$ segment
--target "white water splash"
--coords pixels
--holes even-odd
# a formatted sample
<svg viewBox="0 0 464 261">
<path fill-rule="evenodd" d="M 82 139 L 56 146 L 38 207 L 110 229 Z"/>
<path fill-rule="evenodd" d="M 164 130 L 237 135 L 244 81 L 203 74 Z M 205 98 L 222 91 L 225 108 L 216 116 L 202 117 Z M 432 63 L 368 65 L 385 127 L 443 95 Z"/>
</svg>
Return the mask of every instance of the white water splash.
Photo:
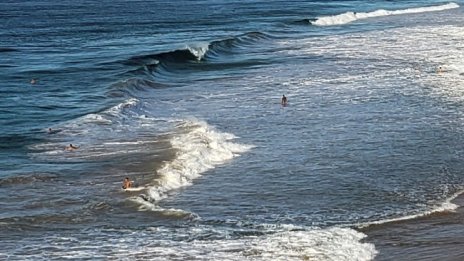
<svg viewBox="0 0 464 261">
<path fill-rule="evenodd" d="M 156 181 L 158 184 L 150 188 L 148 192 L 151 199 L 157 201 L 166 197 L 168 192 L 183 187 L 190 185 L 194 179 L 200 177 L 202 173 L 213 168 L 218 165 L 223 164 L 234 157 L 249 150 L 253 146 L 238 144 L 230 141 L 236 138 L 233 134 L 219 132 L 205 122 L 197 121 L 185 121 L 179 127 L 182 133 L 173 137 L 171 140 L 172 147 L 178 150 L 177 154 L 174 160 L 168 162 L 160 169 L 156 172 L 159 176 Z"/>
<path fill-rule="evenodd" d="M 393 15 L 409 14 L 418 13 L 438 11 L 441 11 L 450 9 L 459 8 L 459 5 L 455 3 L 448 3 L 448 4 L 437 6 L 425 7 L 413 8 L 401 10 L 395 10 L 391 11 L 382 9 L 371 12 L 363 12 L 359 13 L 353 12 L 347 12 L 342 14 L 331 16 L 320 17 L 315 21 L 311 23 L 314 25 L 321 26 L 325 26 L 340 25 L 345 24 L 361 19 L 365 19 L 375 17 L 379 17 Z"/>
</svg>

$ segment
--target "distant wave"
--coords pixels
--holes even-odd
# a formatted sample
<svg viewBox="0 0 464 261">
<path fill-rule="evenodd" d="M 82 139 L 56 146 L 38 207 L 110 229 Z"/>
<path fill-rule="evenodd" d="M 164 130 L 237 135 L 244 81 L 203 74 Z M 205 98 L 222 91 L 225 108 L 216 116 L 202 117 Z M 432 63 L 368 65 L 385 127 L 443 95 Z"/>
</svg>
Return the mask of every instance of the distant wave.
<svg viewBox="0 0 464 261">
<path fill-rule="evenodd" d="M 186 45 L 185 48 L 159 53 L 136 56 L 130 58 L 126 61 L 124 63 L 128 65 L 145 66 L 149 71 L 154 71 L 160 67 L 160 66 L 168 70 L 173 66 L 181 64 L 186 64 L 194 62 L 198 62 L 220 57 L 220 56 L 229 54 L 234 52 L 235 49 L 252 45 L 263 39 L 269 38 L 269 36 L 263 33 L 257 32 L 252 32 L 230 38 L 221 40 L 213 41 L 209 43 L 199 43 Z"/>
<path fill-rule="evenodd" d="M 208 52 L 205 54 L 207 58 L 215 58 L 219 57 L 223 55 L 232 54 L 244 47 L 251 46 L 255 45 L 258 42 L 270 38 L 270 36 L 266 34 L 259 32 L 251 32 L 244 34 L 231 38 L 211 42 L 209 45 Z"/>
<path fill-rule="evenodd" d="M 456 8 L 459 8 L 459 5 L 455 3 L 448 3 L 448 4 L 437 6 L 424 7 L 404 9 L 405 10 L 395 10 L 391 11 L 382 9 L 371 12 L 363 12 L 359 13 L 355 12 L 348 12 L 337 15 L 331 16 L 320 17 L 313 21 L 309 20 L 311 24 L 319 26 L 325 26 L 340 25 L 349 23 L 357 20 L 369 18 L 374 17 L 379 17 L 392 15 L 396 15 L 407 14 L 428 12 L 439 11 Z"/>
<path fill-rule="evenodd" d="M 160 53 L 154 54 L 145 55 L 133 57 L 129 60 L 129 64 L 148 65 L 158 64 L 162 62 L 181 63 L 191 61 L 197 61 L 201 60 L 202 56 L 206 51 L 207 46 L 201 46 L 197 47 L 186 47 L 186 49 L 177 50 Z"/>
</svg>

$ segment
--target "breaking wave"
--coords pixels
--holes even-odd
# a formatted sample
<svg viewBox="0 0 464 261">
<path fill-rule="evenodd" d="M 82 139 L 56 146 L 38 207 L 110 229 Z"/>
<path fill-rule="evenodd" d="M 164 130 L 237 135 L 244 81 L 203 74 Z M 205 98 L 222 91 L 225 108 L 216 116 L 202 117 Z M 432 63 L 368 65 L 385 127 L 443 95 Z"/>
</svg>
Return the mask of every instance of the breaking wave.
<svg viewBox="0 0 464 261">
<path fill-rule="evenodd" d="M 361 13 L 353 12 L 348 12 L 332 16 L 328 16 L 320 17 L 313 21 L 308 21 L 312 24 L 318 26 L 324 26 L 341 25 L 345 24 L 350 23 L 357 20 L 370 18 L 374 17 L 378 17 L 394 15 L 408 14 L 428 12 L 448 10 L 449 9 L 459 8 L 459 5 L 455 3 L 448 3 L 448 4 L 437 6 L 424 7 L 412 8 L 400 10 L 384 10 L 382 9 L 371 12 L 359 12 Z"/>
<path fill-rule="evenodd" d="M 155 185 L 148 188 L 148 201 L 155 202 L 166 198 L 171 191 L 187 186 L 191 185 L 194 179 L 198 178 L 205 172 L 213 168 L 218 165 L 223 164 L 235 157 L 249 150 L 253 146 L 240 144 L 231 141 L 236 138 L 233 134 L 219 132 L 205 122 L 196 120 L 188 120 L 181 123 L 176 127 L 180 130 L 180 135 L 174 135 L 170 141 L 173 148 L 177 150 L 177 154 L 175 158 L 157 170 L 157 177 L 155 181 Z"/>
<path fill-rule="evenodd" d="M 231 38 L 204 43 L 189 44 L 180 49 L 159 53 L 136 56 L 133 57 L 124 62 L 125 64 L 146 67 L 144 68 L 151 72 L 158 70 L 160 67 L 168 71 L 173 67 L 180 65 L 183 65 L 191 63 L 196 63 L 218 58 L 228 54 L 236 52 L 241 48 L 253 45 L 262 40 L 267 39 L 271 37 L 266 34 L 258 32 L 250 32 Z"/>
</svg>

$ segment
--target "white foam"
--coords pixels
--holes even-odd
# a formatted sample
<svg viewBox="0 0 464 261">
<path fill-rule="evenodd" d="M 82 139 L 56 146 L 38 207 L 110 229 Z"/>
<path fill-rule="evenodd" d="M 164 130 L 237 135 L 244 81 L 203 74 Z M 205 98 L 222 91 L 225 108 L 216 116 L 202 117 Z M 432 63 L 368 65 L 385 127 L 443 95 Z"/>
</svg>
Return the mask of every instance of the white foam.
<svg viewBox="0 0 464 261">
<path fill-rule="evenodd" d="M 140 187 L 134 187 L 122 189 L 123 191 L 132 192 L 141 191 L 147 188 L 143 186 L 138 186 Z"/>
<path fill-rule="evenodd" d="M 373 244 L 361 242 L 367 235 L 348 228 L 340 228 L 314 229 L 295 231 L 281 231 L 274 232 L 270 231 L 264 235 L 258 236 L 251 236 L 231 237 L 227 236 L 227 230 L 218 231 L 213 228 L 200 226 L 174 230 L 160 227 L 149 228 L 145 231 L 110 231 L 98 236 L 98 249 L 95 245 L 94 239 L 64 239 L 58 236 L 46 237 L 37 242 L 41 247 L 33 245 L 35 249 L 45 248 L 50 245 L 54 245 L 54 252 L 38 251 L 30 252 L 30 258 L 39 258 L 45 253 L 60 256 L 72 254 L 73 258 L 84 258 L 88 257 L 101 258 L 132 259 L 136 257 L 151 260 L 233 260 L 254 260 L 258 261 L 277 260 L 316 260 L 320 261 L 331 260 L 343 261 L 348 260 L 373 260 L 377 252 Z M 190 240 L 178 240 L 172 239 L 173 235 L 180 235 Z M 205 235 L 207 239 L 202 239 L 201 235 Z"/>
<path fill-rule="evenodd" d="M 160 215 L 172 217 L 182 218 L 188 218 L 191 220 L 195 219 L 199 219 L 198 215 L 195 214 L 191 212 L 185 210 L 172 208 L 164 208 L 152 203 L 152 202 L 146 200 L 146 196 L 142 194 L 136 197 L 132 197 L 131 200 L 139 204 L 138 211 L 143 211 L 141 212 L 148 211 L 156 213 Z M 144 189 L 146 188 L 145 186 Z"/>
<path fill-rule="evenodd" d="M 312 23 L 313 25 L 322 26 L 340 25 L 345 24 L 361 19 L 365 19 L 375 17 L 379 17 L 393 15 L 409 14 L 418 13 L 438 11 L 441 11 L 450 9 L 459 8 L 459 5 L 455 3 L 448 3 L 448 4 L 437 6 L 424 7 L 404 9 L 405 10 L 395 10 L 391 11 L 382 9 L 371 12 L 360 12 L 362 13 L 348 12 L 337 15 L 321 17 Z"/>
<path fill-rule="evenodd" d="M 169 191 L 190 185 L 194 179 L 199 177 L 202 173 L 228 161 L 241 153 L 248 151 L 252 146 L 238 144 L 230 141 L 236 137 L 234 135 L 217 131 L 205 122 L 197 121 L 185 121 L 180 125 L 181 133 L 173 137 L 171 140 L 172 147 L 178 150 L 175 159 L 167 163 L 156 172 L 160 177 L 156 180 L 157 184 L 149 189 L 149 195 L 151 199 L 157 201 L 166 197 Z"/>
<path fill-rule="evenodd" d="M 131 98 L 106 110 L 102 112 L 97 114 L 93 113 L 85 115 L 79 118 L 75 119 L 68 123 L 69 124 L 64 125 L 63 132 L 77 132 L 77 133 L 81 132 L 85 133 L 89 129 L 81 127 L 90 124 L 105 125 L 109 125 L 113 123 L 112 117 L 116 117 L 121 116 L 122 112 L 126 109 L 134 106 L 138 104 L 140 101 L 134 98 Z"/>
<path fill-rule="evenodd" d="M 136 153 L 140 151 L 140 145 L 157 142 L 154 140 L 137 140 L 136 135 L 128 135 L 140 130 L 148 129 L 152 129 L 156 119 L 138 116 L 139 108 L 139 100 L 131 98 L 98 113 L 91 113 L 69 121 L 52 129 L 61 130 L 53 134 L 47 135 L 47 142 L 36 144 L 29 146 L 33 150 L 39 150 L 39 152 L 30 154 L 36 157 L 44 156 L 50 161 L 50 155 L 66 155 L 66 158 L 55 158 L 62 159 L 78 158 L 82 159 L 103 157 L 122 154 Z M 71 153 L 64 148 L 70 143 L 78 146 L 79 148 Z"/>
<path fill-rule="evenodd" d="M 198 44 L 186 46 L 186 49 L 190 51 L 194 56 L 196 56 L 198 61 L 200 61 L 204 56 L 209 49 L 209 44 L 207 43 L 198 43 Z"/>
<path fill-rule="evenodd" d="M 417 218 L 427 216 L 436 213 L 452 211 L 456 210 L 459 206 L 451 202 L 453 200 L 461 194 L 464 193 L 464 190 L 462 190 L 457 192 L 450 197 L 445 200 L 442 204 L 432 208 L 429 210 L 416 214 L 404 216 L 396 218 L 386 219 L 376 221 L 368 222 L 362 224 L 358 224 L 358 227 L 363 228 L 363 227 L 367 227 L 371 225 L 376 225 L 388 223 L 401 221 L 414 219 Z"/>
<path fill-rule="evenodd" d="M 131 107 L 136 106 L 139 102 L 139 100 L 135 98 L 131 98 L 127 100 L 115 106 L 114 106 L 104 112 L 114 115 L 118 115 L 124 110 Z"/>
</svg>

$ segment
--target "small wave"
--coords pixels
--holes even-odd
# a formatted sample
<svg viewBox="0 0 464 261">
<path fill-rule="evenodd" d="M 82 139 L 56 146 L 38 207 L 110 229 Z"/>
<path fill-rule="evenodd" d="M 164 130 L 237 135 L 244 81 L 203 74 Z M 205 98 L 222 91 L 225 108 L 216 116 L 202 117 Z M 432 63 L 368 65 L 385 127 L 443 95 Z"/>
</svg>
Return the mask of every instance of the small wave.
<svg viewBox="0 0 464 261">
<path fill-rule="evenodd" d="M 460 195 L 464 193 L 464 190 L 462 190 L 457 192 L 440 205 L 437 206 L 429 210 L 420 213 L 396 218 L 386 219 L 358 224 L 357 226 L 360 228 L 364 228 L 368 227 L 372 225 L 379 225 L 389 223 L 402 221 L 414 219 L 422 217 L 431 215 L 436 213 L 453 211 L 457 209 L 458 207 L 459 206 L 451 202 L 455 199 Z"/>
<path fill-rule="evenodd" d="M 149 89 L 154 89 L 165 88 L 166 85 L 158 83 L 144 79 L 132 78 L 117 83 L 112 85 L 111 89 L 108 93 L 109 96 L 114 97 L 135 97 L 139 96 L 141 92 L 147 91 Z"/>
<path fill-rule="evenodd" d="M 0 179 L 0 185 L 10 185 L 23 184 L 27 184 L 37 182 L 48 182 L 53 180 L 57 178 L 57 176 L 56 175 L 44 174 L 34 174 L 30 175 L 26 175 L 18 176 L 3 178 Z"/>
<path fill-rule="evenodd" d="M 170 142 L 173 148 L 178 151 L 175 159 L 165 164 L 162 168 L 157 171 L 159 177 L 156 181 L 156 185 L 149 188 L 148 190 L 150 201 L 158 201 L 167 197 L 169 192 L 176 189 L 190 185 L 194 179 L 200 177 L 202 173 L 213 168 L 218 165 L 223 164 L 234 157 L 249 150 L 253 146 L 244 145 L 231 142 L 236 137 L 232 134 L 219 132 L 204 122 L 196 121 L 185 121 L 178 126 L 181 132 L 180 134 L 173 137 Z"/>
<path fill-rule="evenodd" d="M 48 139 L 43 142 L 38 142 L 28 147 L 31 151 L 31 156 L 51 160 L 50 156 L 58 156 L 54 159 L 59 160 L 63 157 L 67 157 L 74 159 L 82 159 L 131 153 L 138 150 L 136 147 L 123 150 L 107 150 L 104 143 L 112 140 L 111 138 L 121 141 L 120 137 L 117 135 L 121 128 L 122 122 L 127 122 L 134 119 L 140 124 L 137 108 L 138 110 L 139 100 L 134 98 L 130 98 L 116 105 L 98 113 L 90 113 L 52 128 L 59 131 L 52 135 L 48 135 Z M 65 150 L 65 146 L 71 143 L 80 147 L 75 153 L 69 153 Z"/>
<path fill-rule="evenodd" d="M 194 213 L 180 209 L 168 208 L 163 208 L 158 206 L 149 200 L 148 196 L 141 194 L 136 197 L 132 197 L 131 200 L 139 204 L 138 211 L 150 211 L 155 213 L 165 218 L 171 219 L 194 220 L 198 220 L 199 216 Z"/>
<path fill-rule="evenodd" d="M 109 108 L 102 112 L 98 113 L 91 113 L 78 118 L 71 121 L 63 126 L 63 133 L 70 131 L 74 129 L 74 130 L 83 129 L 81 128 L 88 124 L 97 125 L 109 125 L 113 123 L 113 118 L 118 118 L 123 116 L 125 111 L 136 106 L 139 102 L 139 100 L 135 98 L 130 98 L 114 106 Z"/>
<path fill-rule="evenodd" d="M 226 39 L 214 41 L 210 43 L 208 52 L 205 55 L 205 59 L 208 60 L 214 59 L 221 58 L 227 55 L 235 54 L 243 52 L 243 48 L 256 45 L 260 41 L 271 38 L 266 34 L 259 32 L 250 32 L 238 36 Z"/>
<path fill-rule="evenodd" d="M 91 113 L 83 116 L 79 118 L 75 119 L 68 123 L 64 125 L 62 133 L 71 132 L 74 130 L 77 131 L 81 130 L 85 132 L 88 128 L 84 127 L 89 124 L 94 125 L 110 125 L 114 123 L 113 120 L 118 118 L 123 117 L 125 112 L 134 107 L 136 107 L 139 102 L 139 100 L 135 98 L 130 98 L 102 112 L 98 113 Z"/>
<path fill-rule="evenodd" d="M 448 3 L 448 4 L 437 6 L 422 7 L 405 9 L 401 10 L 395 10 L 391 11 L 382 9 L 371 12 L 363 12 L 359 13 L 353 12 L 348 12 L 337 15 L 331 16 L 327 16 L 318 18 L 314 21 L 311 22 L 311 24 L 319 26 L 325 26 L 340 25 L 349 23 L 357 20 L 375 17 L 379 17 L 393 15 L 409 14 L 418 13 L 438 11 L 441 11 L 450 9 L 459 8 L 459 5 L 455 3 Z"/>
<path fill-rule="evenodd" d="M 193 45 L 191 46 L 187 46 L 183 49 L 176 50 L 154 54 L 143 55 L 130 58 L 126 63 L 130 65 L 140 65 L 144 66 L 151 65 L 157 65 L 161 63 L 184 63 L 194 61 L 200 61 L 203 57 L 203 56 L 207 51 L 208 45 Z"/>
</svg>

